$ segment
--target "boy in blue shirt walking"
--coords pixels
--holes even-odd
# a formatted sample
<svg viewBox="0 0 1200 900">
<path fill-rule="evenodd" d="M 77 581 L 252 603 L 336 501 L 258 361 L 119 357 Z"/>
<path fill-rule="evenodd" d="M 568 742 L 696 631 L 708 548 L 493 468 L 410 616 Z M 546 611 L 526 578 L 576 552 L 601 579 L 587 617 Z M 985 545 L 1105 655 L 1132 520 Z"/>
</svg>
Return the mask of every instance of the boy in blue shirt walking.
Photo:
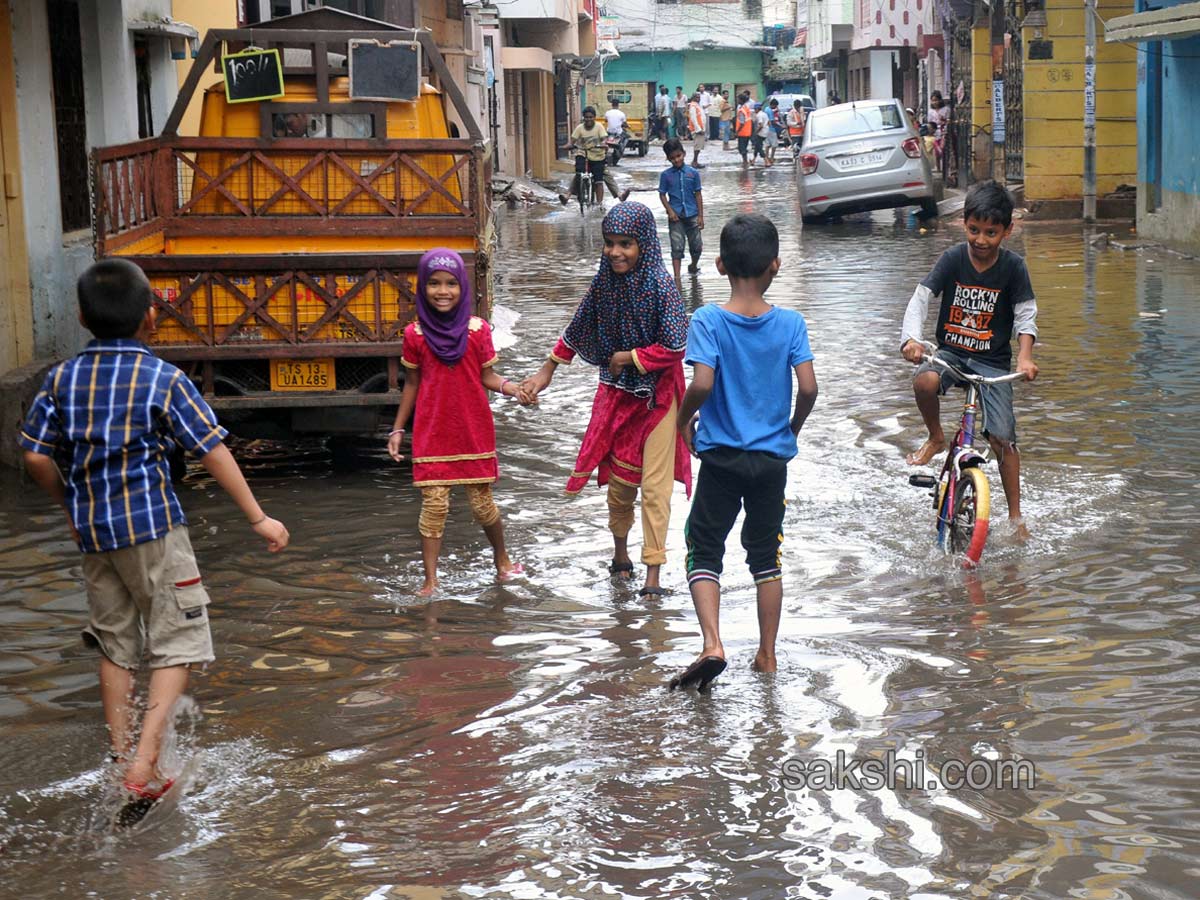
<svg viewBox="0 0 1200 900">
<path fill-rule="evenodd" d="M 776 671 L 775 643 L 782 609 L 781 554 L 787 463 L 797 452 L 796 439 L 819 394 L 805 320 L 799 312 L 772 306 L 763 296 L 780 268 L 778 231 L 766 216 L 742 213 L 731 218 L 721 232 L 717 270 L 729 279 L 731 295 L 727 304 L 703 306 L 691 317 L 685 361 L 693 366 L 693 378 L 676 419 L 688 445 L 701 462 L 692 508 L 685 527 L 689 586 L 703 635 L 703 647 L 696 661 L 669 683 L 672 690 L 696 685 L 702 691 L 727 665 L 719 633 L 720 580 L 726 538 L 744 504 L 746 513 L 741 536 L 750 572 L 756 585 L 760 642 L 753 666 L 759 672 Z M 794 407 L 790 393 L 793 372 L 798 386 Z"/>
<path fill-rule="evenodd" d="M 227 433 L 188 377 L 178 368 L 154 356 L 143 343 L 156 324 L 150 285 L 142 271 L 128 260 L 108 259 L 92 265 L 78 280 L 79 319 L 95 337 L 79 355 L 51 368 L 20 429 L 19 440 L 30 477 L 65 510 L 72 534 L 83 553 L 82 572 L 88 598 L 89 622 L 83 633 L 84 643 L 100 653 L 100 689 L 113 760 L 121 765 L 129 801 L 118 816 L 118 825 L 133 824 L 172 786 L 172 780 L 158 768 L 159 749 L 177 701 L 186 687 L 191 666 L 214 660 L 206 606 L 209 602 L 190 543 L 186 520 L 171 483 L 168 453 L 177 446 L 194 454 L 245 515 L 251 529 L 276 553 L 288 545 L 288 529 L 262 511 L 223 440 Z M 138 738 L 131 701 L 134 674 L 145 652 L 151 672 L 147 707 Z M 55 456 L 66 465 L 65 482 Z"/>
<path fill-rule="evenodd" d="M 692 259 L 688 269 L 689 273 L 697 273 L 699 269 L 698 261 L 702 251 L 701 231 L 704 226 L 704 217 L 700 173 L 693 167 L 685 164 L 686 153 L 679 139 L 670 139 L 664 145 L 664 151 L 671 165 L 661 173 L 659 183 L 660 198 L 669 219 L 669 234 L 675 284 L 680 285 L 682 260 L 684 256 L 685 240 Z"/>
</svg>

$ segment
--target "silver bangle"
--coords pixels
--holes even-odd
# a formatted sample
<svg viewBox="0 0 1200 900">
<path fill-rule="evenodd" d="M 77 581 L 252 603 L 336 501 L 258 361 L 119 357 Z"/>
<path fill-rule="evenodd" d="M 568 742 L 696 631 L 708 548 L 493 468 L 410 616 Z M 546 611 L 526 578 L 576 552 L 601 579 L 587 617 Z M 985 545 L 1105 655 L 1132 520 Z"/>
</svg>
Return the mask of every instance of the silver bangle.
<svg viewBox="0 0 1200 900">
<path fill-rule="evenodd" d="M 406 433 L 404 427 L 399 429 L 395 429 L 389 432 L 388 438 L 397 434 L 402 434 Z"/>
</svg>

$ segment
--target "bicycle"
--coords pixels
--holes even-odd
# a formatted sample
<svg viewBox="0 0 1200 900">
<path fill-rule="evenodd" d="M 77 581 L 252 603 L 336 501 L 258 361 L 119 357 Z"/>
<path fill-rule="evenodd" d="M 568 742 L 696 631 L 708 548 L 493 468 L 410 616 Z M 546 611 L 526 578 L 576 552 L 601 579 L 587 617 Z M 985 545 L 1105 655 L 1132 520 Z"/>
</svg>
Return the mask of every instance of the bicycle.
<svg viewBox="0 0 1200 900">
<path fill-rule="evenodd" d="M 575 174 L 573 183 L 577 191 L 581 214 L 586 216 L 587 208 L 595 203 L 594 188 L 594 177 L 589 168 L 585 158 L 584 170 Z M 575 144 L 569 144 L 563 149 L 570 150 L 580 150 Z"/>
<path fill-rule="evenodd" d="M 937 543 L 947 555 L 963 553 L 965 568 L 973 568 L 979 563 L 988 535 L 990 511 L 990 488 L 988 479 L 982 468 L 987 459 L 988 449 L 976 450 L 975 439 L 985 428 L 980 392 L 983 386 L 1021 380 L 1025 377 L 1020 371 L 997 377 L 986 377 L 963 371 L 937 355 L 938 345 L 927 341 L 920 341 L 930 362 L 965 382 L 965 400 L 959 427 L 951 443 L 939 477 L 917 474 L 909 476 L 911 486 L 930 488 L 937 517 Z"/>
</svg>

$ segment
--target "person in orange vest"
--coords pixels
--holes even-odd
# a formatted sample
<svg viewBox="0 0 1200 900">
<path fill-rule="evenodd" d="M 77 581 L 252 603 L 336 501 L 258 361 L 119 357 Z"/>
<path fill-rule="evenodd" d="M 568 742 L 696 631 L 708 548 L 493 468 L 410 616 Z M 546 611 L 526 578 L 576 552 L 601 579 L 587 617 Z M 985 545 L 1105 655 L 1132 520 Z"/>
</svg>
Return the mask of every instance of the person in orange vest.
<svg viewBox="0 0 1200 900">
<path fill-rule="evenodd" d="M 750 142 L 754 127 L 754 112 L 750 104 L 750 96 L 748 92 L 743 92 L 738 98 L 738 106 L 735 119 L 735 132 L 737 139 L 738 151 L 742 158 L 744 168 L 749 166 L 748 153 Z"/>
<path fill-rule="evenodd" d="M 794 157 L 798 157 L 801 147 L 806 116 L 801 101 L 798 99 L 793 101 L 793 109 L 787 113 L 786 122 L 789 138 Z"/>
</svg>

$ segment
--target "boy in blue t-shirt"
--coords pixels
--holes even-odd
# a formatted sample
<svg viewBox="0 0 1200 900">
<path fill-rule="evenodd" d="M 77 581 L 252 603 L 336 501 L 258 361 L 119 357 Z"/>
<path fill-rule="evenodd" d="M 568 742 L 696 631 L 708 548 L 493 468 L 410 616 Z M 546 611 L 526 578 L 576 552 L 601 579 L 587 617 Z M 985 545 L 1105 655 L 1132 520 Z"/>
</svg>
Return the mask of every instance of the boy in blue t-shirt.
<svg viewBox="0 0 1200 900">
<path fill-rule="evenodd" d="M 701 232 L 704 226 L 704 213 L 700 174 L 694 167 L 685 164 L 686 155 L 681 142 L 677 139 L 670 139 L 664 145 L 664 151 L 671 165 L 660 174 L 659 187 L 660 199 L 668 216 L 670 244 L 675 281 L 679 286 L 681 275 L 681 265 L 685 249 L 685 240 L 692 259 L 687 271 L 693 274 L 699 271 L 698 263 L 702 250 Z"/>
<path fill-rule="evenodd" d="M 768 218 L 754 214 L 739 214 L 722 229 L 717 269 L 729 278 L 731 295 L 727 304 L 703 306 L 692 316 L 685 361 L 693 366 L 693 377 L 676 420 L 688 446 L 702 460 L 693 502 L 685 528 L 689 585 L 703 635 L 703 648 L 695 663 L 669 683 L 672 689 L 696 685 L 701 690 L 727 666 L 719 632 L 720 579 L 726 538 L 744 504 L 746 513 L 741 538 L 756 586 L 760 640 L 753 666 L 759 672 L 776 671 L 775 642 L 782 610 L 781 552 L 787 463 L 797 453 L 796 438 L 815 403 L 818 392 L 805 320 L 798 312 L 772 306 L 763 296 L 780 268 L 778 231 Z M 793 409 L 791 394 L 792 371 L 799 387 Z"/>
</svg>

